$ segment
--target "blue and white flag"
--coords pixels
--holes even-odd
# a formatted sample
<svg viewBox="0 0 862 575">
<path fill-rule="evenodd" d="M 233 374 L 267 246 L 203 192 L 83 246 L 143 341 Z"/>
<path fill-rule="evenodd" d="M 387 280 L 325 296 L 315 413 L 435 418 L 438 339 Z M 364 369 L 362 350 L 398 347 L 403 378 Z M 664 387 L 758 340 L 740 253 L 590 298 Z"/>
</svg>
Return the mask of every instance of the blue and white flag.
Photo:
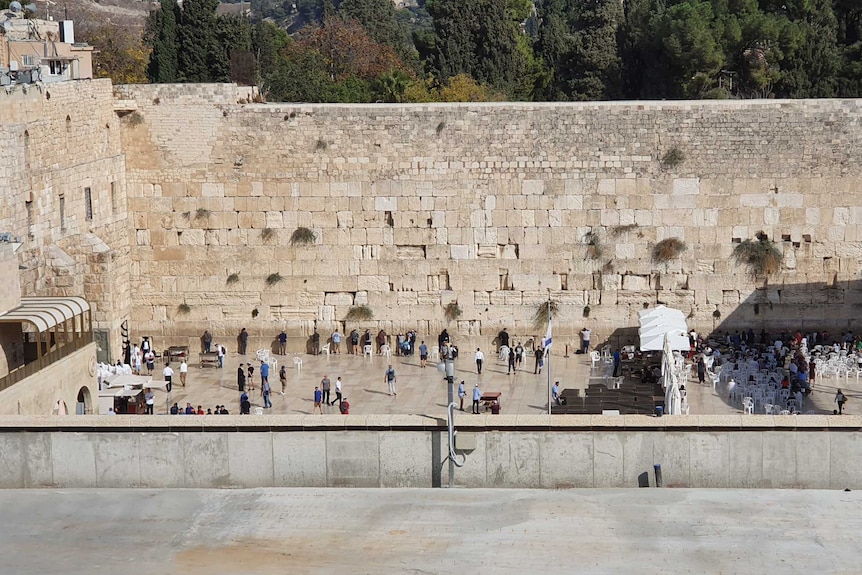
<svg viewBox="0 0 862 575">
<path fill-rule="evenodd" d="M 552 343 L 552 321 L 550 317 L 549 320 L 546 334 L 542 341 L 542 345 L 544 350 L 544 354 L 547 355 L 550 351 Z"/>
</svg>

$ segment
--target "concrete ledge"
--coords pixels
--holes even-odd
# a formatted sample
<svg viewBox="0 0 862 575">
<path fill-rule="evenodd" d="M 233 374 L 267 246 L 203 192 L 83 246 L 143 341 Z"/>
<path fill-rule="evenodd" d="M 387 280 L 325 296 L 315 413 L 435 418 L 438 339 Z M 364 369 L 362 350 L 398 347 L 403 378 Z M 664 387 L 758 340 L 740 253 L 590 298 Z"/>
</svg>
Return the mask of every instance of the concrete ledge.
<svg viewBox="0 0 862 575">
<path fill-rule="evenodd" d="M 218 432 L 305 431 L 396 430 L 405 431 L 446 430 L 446 416 L 428 415 L 326 415 L 203 416 L 173 416 L 167 415 L 145 416 L 0 416 L 0 432 L 31 431 L 61 431 L 78 432 L 93 431 L 116 432 Z M 795 415 L 785 416 L 750 415 L 713 415 L 656 417 L 639 415 L 613 416 L 591 415 L 462 415 L 456 415 L 456 427 L 463 430 L 476 431 L 752 431 L 763 430 L 788 431 L 833 431 L 862 432 L 862 416 Z"/>
</svg>

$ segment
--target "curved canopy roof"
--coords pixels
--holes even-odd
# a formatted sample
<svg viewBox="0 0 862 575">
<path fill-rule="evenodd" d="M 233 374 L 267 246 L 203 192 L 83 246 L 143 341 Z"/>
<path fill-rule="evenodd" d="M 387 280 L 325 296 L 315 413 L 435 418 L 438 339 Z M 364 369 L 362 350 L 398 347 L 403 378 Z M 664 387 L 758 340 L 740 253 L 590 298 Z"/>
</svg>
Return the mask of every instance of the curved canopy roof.
<svg viewBox="0 0 862 575">
<path fill-rule="evenodd" d="M 19 307 L 0 315 L 0 323 L 30 323 L 40 332 L 44 332 L 76 316 L 81 315 L 91 308 L 84 298 L 76 297 L 23 297 Z"/>
</svg>

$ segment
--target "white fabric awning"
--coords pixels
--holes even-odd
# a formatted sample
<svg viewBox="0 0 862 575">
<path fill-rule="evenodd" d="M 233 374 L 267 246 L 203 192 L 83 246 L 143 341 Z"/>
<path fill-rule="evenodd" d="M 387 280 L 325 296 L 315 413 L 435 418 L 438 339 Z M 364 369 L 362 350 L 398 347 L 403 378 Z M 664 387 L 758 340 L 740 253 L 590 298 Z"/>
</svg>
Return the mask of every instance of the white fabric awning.
<svg viewBox="0 0 862 575">
<path fill-rule="evenodd" d="M 671 350 L 688 350 L 690 346 L 687 335 L 688 331 L 684 314 L 679 310 L 668 308 L 664 306 L 659 306 L 655 308 L 639 311 L 639 322 L 640 350 L 645 351 L 656 351 L 664 349 L 665 343 L 665 334 L 667 334 Z"/>
<path fill-rule="evenodd" d="M 45 332 L 58 325 L 77 316 L 82 315 L 91 308 L 84 298 L 76 297 L 26 297 L 21 299 L 21 306 L 0 315 L 0 323 L 31 323 L 38 332 Z"/>
</svg>

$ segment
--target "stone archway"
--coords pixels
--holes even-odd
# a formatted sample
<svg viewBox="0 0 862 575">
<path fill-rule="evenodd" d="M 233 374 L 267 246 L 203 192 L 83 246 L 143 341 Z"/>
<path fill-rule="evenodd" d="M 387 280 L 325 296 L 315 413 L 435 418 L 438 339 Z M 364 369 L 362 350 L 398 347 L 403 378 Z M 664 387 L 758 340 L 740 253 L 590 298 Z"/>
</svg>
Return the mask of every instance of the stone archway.
<svg viewBox="0 0 862 575">
<path fill-rule="evenodd" d="M 80 389 L 77 395 L 76 412 L 75 410 L 76 415 L 90 414 L 93 412 L 91 396 L 89 388 L 85 386 Z"/>
</svg>

